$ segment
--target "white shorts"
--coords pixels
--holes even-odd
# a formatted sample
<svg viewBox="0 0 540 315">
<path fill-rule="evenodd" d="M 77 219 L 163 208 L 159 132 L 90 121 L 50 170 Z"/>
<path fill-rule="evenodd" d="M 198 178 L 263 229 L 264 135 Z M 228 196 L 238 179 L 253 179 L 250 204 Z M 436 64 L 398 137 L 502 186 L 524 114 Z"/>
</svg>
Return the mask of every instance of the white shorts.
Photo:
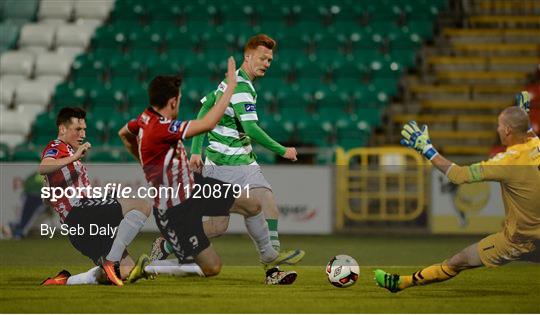
<svg viewBox="0 0 540 315">
<path fill-rule="evenodd" d="M 203 169 L 203 176 L 214 178 L 229 183 L 239 185 L 243 187 L 249 184 L 249 189 L 258 188 L 265 188 L 272 190 L 271 186 L 265 178 L 259 165 L 255 162 L 249 165 L 229 166 L 219 166 L 208 159 L 206 159 Z"/>
</svg>

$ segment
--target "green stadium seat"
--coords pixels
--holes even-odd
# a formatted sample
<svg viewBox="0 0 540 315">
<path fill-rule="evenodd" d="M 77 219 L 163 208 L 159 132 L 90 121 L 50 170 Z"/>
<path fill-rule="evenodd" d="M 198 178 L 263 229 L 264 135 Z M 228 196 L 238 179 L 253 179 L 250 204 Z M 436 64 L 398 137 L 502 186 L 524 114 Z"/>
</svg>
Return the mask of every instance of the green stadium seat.
<svg viewBox="0 0 540 315">
<path fill-rule="evenodd" d="M 89 156 L 89 160 L 93 162 L 110 163 L 114 163 L 121 162 L 125 161 L 124 156 L 127 152 L 126 153 L 122 152 L 119 148 L 103 147 L 99 148 L 92 149 L 92 150 Z"/>
<path fill-rule="evenodd" d="M 271 164 L 275 164 L 277 159 L 276 154 L 275 154 L 272 152 L 265 150 L 265 151 L 256 153 L 257 161 L 258 164 L 266 165 Z"/>
<path fill-rule="evenodd" d="M 349 116 L 353 119 L 348 120 L 355 120 L 356 118 L 359 120 L 364 121 L 370 126 L 376 127 L 381 126 L 382 122 L 382 109 L 379 107 L 369 107 L 366 103 L 365 105 L 361 105 L 361 107 L 354 110 L 353 115 Z"/>
<path fill-rule="evenodd" d="M 13 151 L 12 160 L 18 162 L 36 162 L 40 161 L 41 157 L 41 153 L 40 148 L 32 146 L 28 146 L 27 144 L 23 144 L 16 147 Z M 52 138 L 48 140 L 52 140 L 55 138 Z"/>
<path fill-rule="evenodd" d="M 288 113 L 287 116 L 278 114 L 274 117 L 269 119 L 265 119 L 264 121 L 260 121 L 260 126 L 274 139 L 280 143 L 288 142 L 292 139 L 294 128 L 294 123 L 288 120 L 281 120 L 285 118 L 290 118 Z"/>
<path fill-rule="evenodd" d="M 414 49 L 401 49 L 397 48 L 391 50 L 389 55 L 391 60 L 396 62 L 406 68 L 411 69 L 415 68 L 416 66 L 416 50 Z"/>
<path fill-rule="evenodd" d="M 411 20 L 413 21 L 408 21 L 407 26 L 407 27 L 412 34 L 417 34 L 424 40 L 428 40 L 432 38 L 433 36 L 433 21 L 431 20 Z"/>
<path fill-rule="evenodd" d="M 51 103 L 52 103 L 53 107 L 65 107 L 80 106 L 84 107 L 86 100 L 86 94 L 84 90 L 80 88 L 77 88 L 73 85 L 66 83 L 62 83 L 57 86 Z"/>
<path fill-rule="evenodd" d="M 0 34 L 2 34 L 2 36 L 0 36 L 0 47 L 4 47 L 6 51 L 7 50 L 12 48 L 15 46 L 19 33 L 20 29 L 17 25 L 5 22 L 4 22 L 0 24 Z"/>
<path fill-rule="evenodd" d="M 350 95 L 357 91 L 361 86 L 365 85 L 365 83 L 361 81 L 359 76 L 355 77 L 348 77 L 342 76 L 336 79 L 334 85 L 337 92 L 349 94 Z"/>
<path fill-rule="evenodd" d="M 215 20 L 215 19 L 218 14 L 218 9 L 216 5 L 211 4 L 191 2 L 184 6 L 183 12 L 188 21 L 188 24 L 191 24 L 200 21 L 207 23 L 207 21 L 211 21 Z"/>
<path fill-rule="evenodd" d="M 88 77 L 101 78 L 106 70 L 106 59 L 101 56 L 97 56 L 93 54 L 83 54 L 78 56 L 77 56 L 72 65 L 72 77 L 76 78 L 81 77 Z"/>
<path fill-rule="evenodd" d="M 446 5 L 442 4 L 440 0 L 438 4 L 437 1 L 421 1 L 412 3 L 403 6 L 403 10 L 408 20 L 415 19 L 428 19 L 433 21 L 438 15 L 440 11 L 445 9 Z"/>
<path fill-rule="evenodd" d="M 298 122 L 297 126 L 296 137 L 296 141 L 304 145 L 313 145 L 323 147 L 332 145 L 333 141 L 333 125 L 329 121 L 311 117 L 305 117 L 303 120 Z"/>
<path fill-rule="evenodd" d="M 352 51 L 352 55 L 353 59 L 355 62 L 369 66 L 372 62 L 372 61 L 381 59 L 382 54 L 379 50 L 375 49 L 356 49 Z"/>
<path fill-rule="evenodd" d="M 351 60 L 347 59 L 342 61 L 335 64 L 332 70 L 332 80 L 335 82 L 341 79 L 352 79 L 359 80 L 364 77 L 368 75 L 369 71 L 368 67 L 360 61 Z"/>
<path fill-rule="evenodd" d="M 34 20 L 38 9 L 39 0 L 26 0 L 22 1 L 18 0 L 4 0 L 4 17 L 7 19 L 19 19 L 23 20 L 30 21 Z"/>
<path fill-rule="evenodd" d="M 0 143 L 0 162 L 4 162 L 12 160 L 11 159 L 11 155 L 10 150 L 8 145 L 4 143 Z"/>
<path fill-rule="evenodd" d="M 383 56 L 371 61 L 369 65 L 371 72 L 372 77 L 387 77 L 395 78 L 401 75 L 403 70 L 401 64 L 400 64 L 392 60 L 391 61 L 389 56 Z"/>
<path fill-rule="evenodd" d="M 181 20 L 184 13 L 183 9 L 184 5 L 181 3 L 174 1 L 169 1 L 165 2 L 162 2 L 161 5 L 153 5 L 149 6 L 147 11 L 148 17 L 150 21 L 166 21 L 177 22 Z M 164 6 L 166 6 L 166 10 L 163 9 Z M 160 2 L 156 2 L 156 4 L 160 4 Z"/>
<path fill-rule="evenodd" d="M 362 120 L 354 121 L 350 120 L 343 121 L 337 125 L 337 144 L 347 150 L 352 148 L 359 147 L 363 147 L 368 145 L 371 132 L 371 128 L 368 122 Z"/>
<path fill-rule="evenodd" d="M 401 15 L 402 11 L 398 4 L 387 1 L 370 1 L 365 7 L 364 13 L 369 16 L 370 21 L 386 21 L 386 23 L 391 22 L 397 21 Z"/>
<path fill-rule="evenodd" d="M 125 21 L 117 24 L 111 24 L 102 26 L 97 29 L 92 40 L 92 45 L 94 48 L 107 49 L 115 49 L 119 50 L 126 44 L 127 40 L 127 36 L 124 32 L 123 28 L 134 27 L 131 22 L 125 23 Z"/>
<path fill-rule="evenodd" d="M 386 78 L 382 77 L 384 78 L 375 78 L 371 80 L 370 85 L 372 85 L 374 90 L 378 93 L 381 92 L 388 95 L 389 96 L 393 96 L 397 95 L 398 89 L 397 91 L 398 83 L 398 82 L 396 78 Z"/>
<path fill-rule="evenodd" d="M 138 88 L 132 87 L 131 89 L 127 91 L 127 96 L 129 112 L 133 108 L 143 109 L 148 106 L 149 102 L 149 99 L 147 90 L 145 90 L 139 87 Z"/>
</svg>

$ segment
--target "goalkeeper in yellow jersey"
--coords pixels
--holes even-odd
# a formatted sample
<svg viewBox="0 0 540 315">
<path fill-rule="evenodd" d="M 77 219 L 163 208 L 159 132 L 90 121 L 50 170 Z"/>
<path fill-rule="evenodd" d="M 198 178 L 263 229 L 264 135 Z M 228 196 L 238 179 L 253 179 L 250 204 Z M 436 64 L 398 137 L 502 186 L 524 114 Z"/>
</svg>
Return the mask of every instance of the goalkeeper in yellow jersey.
<svg viewBox="0 0 540 315">
<path fill-rule="evenodd" d="M 445 158 L 434 149 L 429 138 L 427 125 L 420 128 L 413 120 L 403 126 L 401 144 L 416 149 L 455 184 L 485 181 L 500 181 L 505 211 L 505 221 L 502 231 L 488 236 L 478 242 L 467 247 L 449 259 L 437 264 L 424 268 L 406 276 L 391 274 L 379 269 L 375 271 L 375 279 L 378 285 L 392 292 L 397 292 L 416 285 L 422 285 L 449 280 L 464 270 L 485 266 L 495 267 L 517 260 L 540 263 L 540 140 L 529 127 L 528 108 L 529 100 L 527 92 L 521 92 L 516 98 L 517 106 L 504 109 L 499 116 L 497 132 L 503 145 L 507 146 L 507 150 L 486 161 L 468 166 L 459 166 Z"/>
</svg>

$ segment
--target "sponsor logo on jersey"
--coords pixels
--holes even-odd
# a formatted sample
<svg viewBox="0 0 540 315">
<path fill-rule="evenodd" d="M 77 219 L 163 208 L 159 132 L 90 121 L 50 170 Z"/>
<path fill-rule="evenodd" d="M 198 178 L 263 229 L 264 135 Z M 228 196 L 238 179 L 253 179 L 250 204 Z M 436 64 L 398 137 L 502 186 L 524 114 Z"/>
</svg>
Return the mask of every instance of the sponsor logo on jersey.
<svg viewBox="0 0 540 315">
<path fill-rule="evenodd" d="M 246 112 L 256 112 L 256 105 L 254 104 L 244 104 Z"/>
<path fill-rule="evenodd" d="M 59 151 L 57 150 L 59 149 L 52 148 L 48 150 L 47 150 L 44 155 L 43 158 L 52 157 L 56 157 Z"/>
<path fill-rule="evenodd" d="M 142 114 L 140 120 L 141 118 L 142 123 L 147 124 L 149 123 L 150 117 L 146 114 L 142 113 L 144 114 Z"/>
<path fill-rule="evenodd" d="M 174 134 L 177 134 L 179 132 L 182 122 L 178 120 L 175 120 L 171 122 L 168 130 L 170 130 L 168 131 Z"/>
</svg>

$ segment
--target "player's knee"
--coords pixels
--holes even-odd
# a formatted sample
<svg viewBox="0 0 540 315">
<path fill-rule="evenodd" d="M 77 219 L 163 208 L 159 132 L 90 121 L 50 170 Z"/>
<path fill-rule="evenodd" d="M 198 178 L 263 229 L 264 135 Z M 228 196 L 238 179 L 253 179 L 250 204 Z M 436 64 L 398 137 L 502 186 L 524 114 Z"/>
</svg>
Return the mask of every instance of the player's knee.
<svg viewBox="0 0 540 315">
<path fill-rule="evenodd" d="M 468 268 L 469 266 L 467 257 L 464 252 L 459 252 L 447 261 L 446 260 L 446 265 L 453 271 L 457 273 L 463 270 Z"/>
<path fill-rule="evenodd" d="M 143 199 L 138 199 L 136 202 L 135 206 L 134 204 L 134 209 L 135 209 L 146 215 L 147 217 L 151 215 L 152 211 L 152 209 L 149 203 L 148 203 Z"/>
<path fill-rule="evenodd" d="M 214 262 L 214 263 L 202 266 L 201 265 L 201 269 L 206 277 L 208 277 L 215 276 L 219 274 L 221 270 L 221 262 L 222 261 L 218 260 Z"/>
<path fill-rule="evenodd" d="M 258 199 L 254 198 L 246 198 L 246 212 L 251 216 L 253 216 L 259 214 L 261 211 L 261 203 Z"/>
</svg>

